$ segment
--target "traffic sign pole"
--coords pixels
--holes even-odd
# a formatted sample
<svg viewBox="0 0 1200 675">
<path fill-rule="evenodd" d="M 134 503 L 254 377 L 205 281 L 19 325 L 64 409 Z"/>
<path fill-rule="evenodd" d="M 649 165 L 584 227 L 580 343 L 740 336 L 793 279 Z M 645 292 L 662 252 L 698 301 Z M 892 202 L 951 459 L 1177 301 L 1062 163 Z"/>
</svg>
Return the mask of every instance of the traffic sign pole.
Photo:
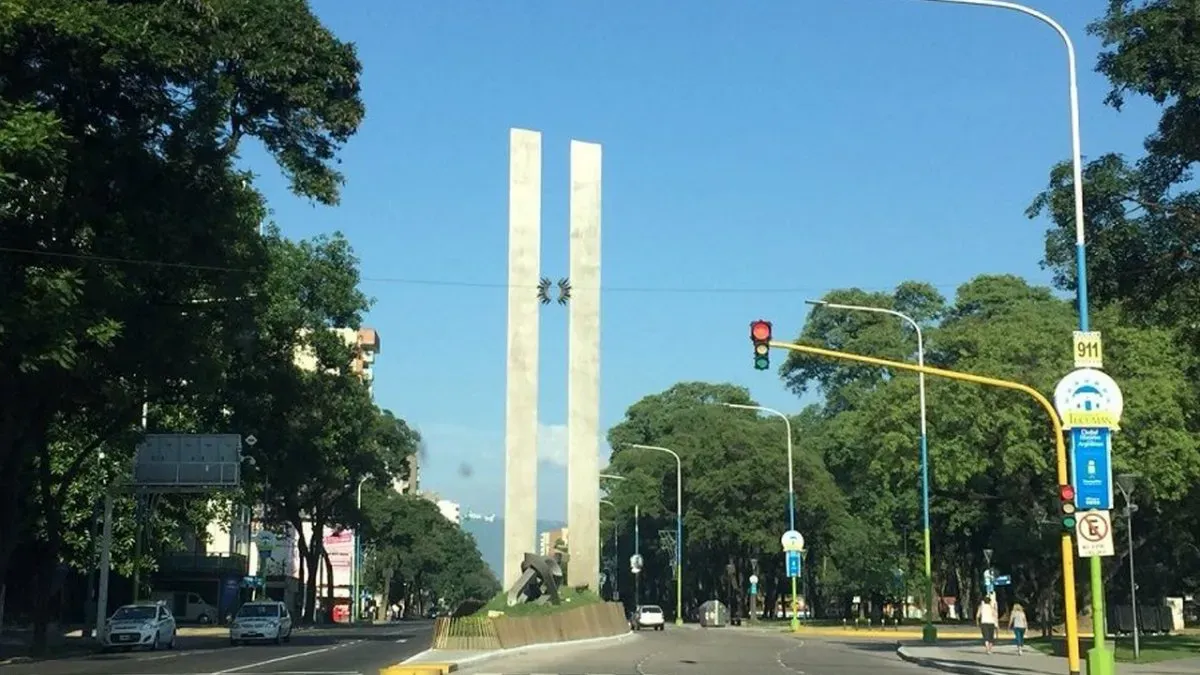
<svg viewBox="0 0 1200 675">
<path fill-rule="evenodd" d="M 1068 373 L 1058 384 L 1055 391 L 1055 404 L 1064 424 L 1071 431 L 1072 459 L 1072 481 L 1076 495 L 1076 504 L 1083 512 L 1077 521 L 1076 539 L 1080 554 L 1088 553 L 1094 640 L 1087 657 L 1088 675 L 1111 675 L 1115 670 L 1114 653 L 1106 644 L 1103 570 L 1101 556 L 1111 555 L 1112 537 L 1109 510 L 1112 506 L 1111 432 L 1116 428 L 1123 409 L 1123 398 L 1116 382 L 1103 371 L 1085 366 Z M 1102 349 L 1098 334 L 1088 334 L 1085 305 L 1081 305 L 1080 332 L 1076 334 L 1073 345 L 1077 364 L 1099 366 L 1102 362 Z"/>
</svg>

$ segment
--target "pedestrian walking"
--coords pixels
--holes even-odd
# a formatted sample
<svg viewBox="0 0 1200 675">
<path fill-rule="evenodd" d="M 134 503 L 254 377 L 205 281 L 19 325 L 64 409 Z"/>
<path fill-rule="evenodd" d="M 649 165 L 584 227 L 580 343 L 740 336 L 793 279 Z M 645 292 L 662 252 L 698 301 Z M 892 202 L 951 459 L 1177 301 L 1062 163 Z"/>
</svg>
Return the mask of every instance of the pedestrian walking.
<svg viewBox="0 0 1200 675">
<path fill-rule="evenodd" d="M 998 625 L 998 618 L 996 608 L 992 601 L 991 597 L 985 595 L 978 608 L 976 614 L 976 621 L 981 630 L 986 653 L 992 654 Z"/>
<path fill-rule="evenodd" d="M 1028 627 L 1028 621 L 1024 608 L 1019 604 L 1014 604 L 1009 617 L 1009 627 L 1013 632 L 1018 655 L 1023 653 L 1025 634 Z"/>
</svg>

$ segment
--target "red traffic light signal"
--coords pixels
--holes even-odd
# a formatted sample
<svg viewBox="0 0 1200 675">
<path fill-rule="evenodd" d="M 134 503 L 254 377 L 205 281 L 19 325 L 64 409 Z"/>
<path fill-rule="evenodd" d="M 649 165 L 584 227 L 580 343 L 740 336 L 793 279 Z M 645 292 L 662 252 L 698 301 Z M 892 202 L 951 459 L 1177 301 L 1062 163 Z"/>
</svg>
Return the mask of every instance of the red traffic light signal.
<svg viewBox="0 0 1200 675">
<path fill-rule="evenodd" d="M 752 340 L 756 342 L 763 342 L 770 341 L 772 336 L 772 326 L 771 322 L 763 320 L 758 320 L 750 323 L 750 335 Z"/>
<path fill-rule="evenodd" d="M 1060 499 L 1065 502 L 1073 502 L 1075 498 L 1075 488 L 1071 485 L 1059 485 L 1059 491 Z"/>
</svg>

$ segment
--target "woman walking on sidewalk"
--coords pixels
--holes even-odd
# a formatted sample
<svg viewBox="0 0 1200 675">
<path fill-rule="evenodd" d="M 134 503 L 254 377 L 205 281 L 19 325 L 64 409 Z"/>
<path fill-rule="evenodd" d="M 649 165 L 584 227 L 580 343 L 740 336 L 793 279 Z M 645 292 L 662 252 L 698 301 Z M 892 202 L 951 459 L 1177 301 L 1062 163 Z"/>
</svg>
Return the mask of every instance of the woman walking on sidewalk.
<svg viewBox="0 0 1200 675">
<path fill-rule="evenodd" d="M 998 620 L 997 611 L 990 596 L 985 595 L 982 600 L 976 612 L 976 620 L 981 629 L 983 639 L 985 647 L 986 653 L 992 654 L 998 625 Z"/>
<path fill-rule="evenodd" d="M 1023 654 L 1024 640 L 1026 631 L 1028 627 L 1028 623 L 1027 616 L 1021 604 L 1014 604 L 1009 617 L 1009 627 L 1013 632 L 1018 655 Z"/>
</svg>

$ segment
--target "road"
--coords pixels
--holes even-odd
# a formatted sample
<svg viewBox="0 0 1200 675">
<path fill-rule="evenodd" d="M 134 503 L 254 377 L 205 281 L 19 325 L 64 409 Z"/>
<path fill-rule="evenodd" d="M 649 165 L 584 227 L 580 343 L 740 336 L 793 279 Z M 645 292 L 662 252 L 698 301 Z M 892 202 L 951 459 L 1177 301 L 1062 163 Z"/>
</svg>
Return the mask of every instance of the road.
<svg viewBox="0 0 1200 675">
<path fill-rule="evenodd" d="M 300 673 L 315 675 L 377 675 L 379 669 L 403 660 L 428 648 L 431 642 L 433 621 L 413 621 L 368 627 L 296 630 L 290 643 L 279 645 L 251 645 L 230 647 L 227 637 L 178 637 L 176 648 L 170 651 L 98 654 L 4 666 L 3 675 L 242 675 Z"/>
<path fill-rule="evenodd" d="M 896 655 L 894 642 L 831 638 L 803 639 L 765 631 L 728 628 L 704 629 L 688 626 L 680 628 L 669 626 L 662 632 L 639 632 L 621 641 L 581 646 L 559 646 L 487 661 L 458 670 L 458 675 L 539 675 L 543 674 L 582 675 L 598 674 L 613 675 L 919 675 L 921 669 L 900 660 Z"/>
</svg>

